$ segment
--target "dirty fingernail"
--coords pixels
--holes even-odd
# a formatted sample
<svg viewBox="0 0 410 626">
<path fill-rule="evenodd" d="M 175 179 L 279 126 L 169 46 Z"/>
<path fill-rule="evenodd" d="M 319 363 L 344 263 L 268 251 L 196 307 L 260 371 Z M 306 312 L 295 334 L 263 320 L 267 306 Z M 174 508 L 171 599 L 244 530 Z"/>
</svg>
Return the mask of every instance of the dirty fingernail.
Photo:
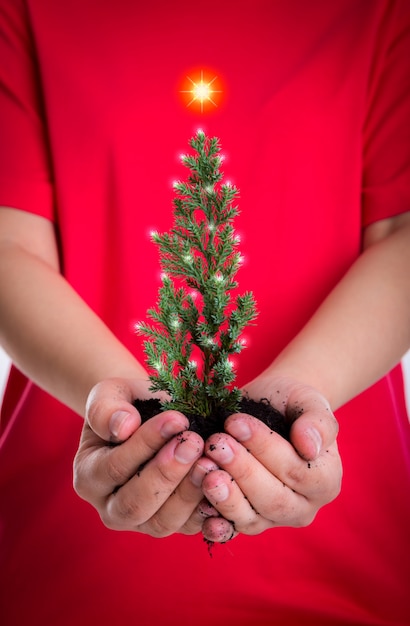
<svg viewBox="0 0 410 626">
<path fill-rule="evenodd" d="M 181 463 L 186 464 L 192 463 L 198 457 L 202 450 L 197 446 L 193 445 L 188 441 L 182 439 L 178 444 L 175 449 L 174 455 L 176 460 Z"/>
<path fill-rule="evenodd" d="M 215 504 L 225 501 L 229 495 L 229 490 L 228 486 L 224 483 L 217 486 L 207 490 L 207 494 L 210 498 Z"/>
<path fill-rule="evenodd" d="M 221 444 L 214 444 L 216 445 L 211 444 L 208 448 L 208 454 L 210 454 L 214 460 L 218 462 L 225 463 L 230 463 L 234 457 L 234 453 L 231 447 L 226 443 Z"/>
<path fill-rule="evenodd" d="M 198 506 L 198 512 L 201 516 L 205 518 L 212 517 L 218 517 L 219 515 L 218 511 L 210 504 L 208 500 L 204 499 Z"/>
</svg>

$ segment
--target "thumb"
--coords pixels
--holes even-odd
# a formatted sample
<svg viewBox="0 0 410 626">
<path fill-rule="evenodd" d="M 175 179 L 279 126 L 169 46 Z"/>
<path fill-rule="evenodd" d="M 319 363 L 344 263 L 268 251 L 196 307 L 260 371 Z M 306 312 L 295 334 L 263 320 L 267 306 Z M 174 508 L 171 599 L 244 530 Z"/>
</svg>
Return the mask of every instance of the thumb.
<svg viewBox="0 0 410 626">
<path fill-rule="evenodd" d="M 137 430 L 141 423 L 141 418 L 139 413 L 132 403 L 135 398 L 143 395 L 135 390 L 135 381 L 117 378 L 112 378 L 100 382 L 91 389 L 86 404 L 85 418 L 92 431 L 106 441 L 120 442 L 126 440 Z"/>
<path fill-rule="evenodd" d="M 304 397 L 299 397 L 297 403 L 292 404 L 290 397 L 287 412 L 294 420 L 291 427 L 290 434 L 290 440 L 300 456 L 308 461 L 313 461 L 325 450 L 335 443 L 339 428 L 338 423 L 326 399 L 318 392 L 308 388 Z"/>
</svg>

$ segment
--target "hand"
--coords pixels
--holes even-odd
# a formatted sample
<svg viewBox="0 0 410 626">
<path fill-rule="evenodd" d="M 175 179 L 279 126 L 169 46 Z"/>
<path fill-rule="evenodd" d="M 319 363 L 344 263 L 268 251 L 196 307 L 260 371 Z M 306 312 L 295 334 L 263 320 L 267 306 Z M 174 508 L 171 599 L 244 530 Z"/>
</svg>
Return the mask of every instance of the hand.
<svg viewBox="0 0 410 626">
<path fill-rule="evenodd" d="M 222 517 L 205 519 L 203 526 L 203 534 L 208 541 L 223 542 L 240 533 L 251 535 L 258 534 L 269 528 L 280 526 L 302 527 L 311 523 L 320 507 L 334 499 L 340 491 L 342 471 L 336 440 L 338 425 L 326 399 L 315 389 L 288 378 L 269 378 L 261 376 L 245 387 L 244 392 L 254 399 L 267 398 L 280 410 L 292 424 L 290 432 L 290 443 L 272 431 L 258 419 L 245 414 L 237 414 L 229 417 L 225 424 L 226 433 L 214 435 L 207 440 L 205 450 L 206 456 L 221 468 L 205 475 L 202 487 L 205 496 Z"/>
<path fill-rule="evenodd" d="M 194 463 L 202 456 L 204 443 L 199 435 L 187 431 L 189 424 L 185 416 L 175 411 L 162 412 L 141 425 L 140 415 L 132 404 L 134 397 L 145 398 L 152 396 L 148 390 L 148 381 L 129 381 L 121 379 L 111 379 L 97 384 L 90 393 L 87 404 L 86 417 L 78 450 L 74 463 L 74 486 L 78 495 L 93 505 L 98 511 L 105 525 L 113 529 L 138 531 L 156 537 L 163 537 L 175 532 L 190 534 L 199 533 L 205 516 L 218 514 L 210 507 L 197 507 L 203 498 L 200 484 L 206 472 L 216 466 L 208 459 L 204 459 L 201 466 L 196 468 L 192 480 L 190 476 Z"/>
</svg>

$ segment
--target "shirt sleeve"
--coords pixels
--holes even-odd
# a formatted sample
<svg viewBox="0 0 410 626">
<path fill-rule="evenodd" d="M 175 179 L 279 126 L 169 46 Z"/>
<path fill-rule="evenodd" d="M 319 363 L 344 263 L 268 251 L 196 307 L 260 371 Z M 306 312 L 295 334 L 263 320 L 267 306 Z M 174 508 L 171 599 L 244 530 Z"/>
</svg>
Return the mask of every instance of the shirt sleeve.
<svg viewBox="0 0 410 626">
<path fill-rule="evenodd" d="M 53 219 L 53 187 L 51 161 L 49 152 L 39 69 L 36 60 L 35 49 L 24 4 L 21 0 L 0 0 L 0 176 L 0 205 L 16 208 L 40 215 L 48 219 Z"/>
<path fill-rule="evenodd" d="M 380 21 L 380 27 L 375 40 L 375 52 L 369 86 L 367 116 L 364 127 L 363 178 L 362 195 L 362 219 L 364 227 L 376 221 L 397 215 L 410 210 L 410 2 L 406 0 L 386 2 L 386 10 Z"/>
</svg>

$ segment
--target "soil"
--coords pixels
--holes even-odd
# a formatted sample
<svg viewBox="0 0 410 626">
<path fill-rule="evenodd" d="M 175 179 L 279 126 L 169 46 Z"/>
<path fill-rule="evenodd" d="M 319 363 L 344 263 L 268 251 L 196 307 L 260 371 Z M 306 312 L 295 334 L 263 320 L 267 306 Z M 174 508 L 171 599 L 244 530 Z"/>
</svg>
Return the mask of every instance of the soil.
<svg viewBox="0 0 410 626">
<path fill-rule="evenodd" d="M 284 416 L 271 405 L 268 400 L 264 399 L 258 402 L 254 400 L 244 397 L 240 403 L 239 412 L 247 413 L 259 419 L 264 423 L 272 430 L 289 440 L 289 436 L 290 424 L 285 420 Z M 230 414 L 224 409 L 220 409 L 220 411 L 207 418 L 197 415 L 187 415 L 190 422 L 190 430 L 199 433 L 203 439 L 207 439 L 212 434 L 224 431 L 224 422 Z M 159 401 L 155 399 L 141 400 L 136 399 L 133 403 L 140 413 L 143 422 L 144 422 L 161 412 L 161 406 Z"/>
</svg>

